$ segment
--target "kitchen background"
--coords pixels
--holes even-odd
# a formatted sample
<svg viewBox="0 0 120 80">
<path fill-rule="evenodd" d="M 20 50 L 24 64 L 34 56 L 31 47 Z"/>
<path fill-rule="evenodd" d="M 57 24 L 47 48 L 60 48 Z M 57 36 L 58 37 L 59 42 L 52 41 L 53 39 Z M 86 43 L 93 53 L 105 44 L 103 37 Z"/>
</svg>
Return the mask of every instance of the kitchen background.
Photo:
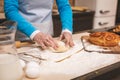
<svg viewBox="0 0 120 80">
<path fill-rule="evenodd" d="M 5 12 L 3 10 L 4 1 L 3 3 L 4 0 L 0 0 L 0 13 L 1 13 Z M 74 0 L 70 0 L 70 3 L 73 7 L 74 4 Z M 54 8 L 56 8 L 56 4 L 54 2 Z M 0 17 L 2 17 L 1 15 Z"/>
<path fill-rule="evenodd" d="M 114 26 L 118 24 L 120 24 L 120 0 L 69 0 L 73 10 L 73 32 L 75 33 L 80 31 L 85 30 L 96 28 L 101 28 Z M 55 3 L 54 4 L 53 13 L 53 17 L 54 27 L 55 25 L 54 30 L 54 36 L 58 36 L 60 33 L 61 25 L 60 21 L 59 16 L 56 9 L 57 7 Z M 120 69 L 118 69 L 113 71 L 112 71 L 108 73 L 106 74 L 108 75 L 104 75 L 103 73 L 102 77 L 99 77 L 99 80 L 120 80 L 120 75 L 117 73 L 120 73 Z M 3 5 L 4 5 L 3 2 L 5 0 L 0 0 L 0 19 L 5 18 L 4 16 Z M 93 79 L 95 80 L 98 79 L 98 78 Z M 79 8 L 77 7 L 75 6 L 79 6 Z M 103 77 L 104 76 L 106 77 Z"/>
<path fill-rule="evenodd" d="M 92 29 L 101 28 L 115 26 L 115 25 L 120 23 L 120 10 L 119 3 L 120 5 L 120 0 L 69 0 L 73 10 L 73 33 L 74 33 L 85 30 Z M 57 11 L 57 7 L 55 3 L 56 3 L 55 1 L 53 8 L 53 19 L 54 31 L 54 35 L 55 37 L 59 35 L 61 31 L 60 32 L 61 28 L 61 24 L 58 12 Z M 4 0 L 0 0 L 0 18 L 4 18 L 3 3 Z"/>
</svg>

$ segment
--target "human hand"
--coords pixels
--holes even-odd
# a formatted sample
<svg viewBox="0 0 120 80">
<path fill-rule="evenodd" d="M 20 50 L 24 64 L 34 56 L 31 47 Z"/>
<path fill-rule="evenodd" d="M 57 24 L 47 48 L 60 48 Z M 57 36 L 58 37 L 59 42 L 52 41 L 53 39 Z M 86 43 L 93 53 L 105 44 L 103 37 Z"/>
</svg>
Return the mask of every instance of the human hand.
<svg viewBox="0 0 120 80">
<path fill-rule="evenodd" d="M 53 37 L 47 34 L 45 34 L 41 32 L 40 32 L 38 33 L 37 33 L 33 39 L 33 40 L 39 44 L 42 48 L 43 49 L 47 49 L 49 47 L 53 47 L 55 49 L 58 47 L 57 42 L 52 38 Z"/>
<path fill-rule="evenodd" d="M 68 32 L 63 32 L 60 36 L 59 40 L 60 39 L 61 40 L 65 40 L 65 44 L 68 46 L 73 47 L 74 45 L 72 37 L 72 36 L 73 35 Z"/>
</svg>

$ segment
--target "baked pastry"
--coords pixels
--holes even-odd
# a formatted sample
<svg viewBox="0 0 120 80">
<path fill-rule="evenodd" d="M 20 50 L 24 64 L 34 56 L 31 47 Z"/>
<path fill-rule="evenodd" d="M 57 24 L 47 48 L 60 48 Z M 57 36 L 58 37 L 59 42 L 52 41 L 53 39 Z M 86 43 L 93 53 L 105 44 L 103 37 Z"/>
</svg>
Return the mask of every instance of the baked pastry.
<svg viewBox="0 0 120 80">
<path fill-rule="evenodd" d="M 114 33 L 110 32 L 95 32 L 93 33 L 92 33 L 89 35 L 89 39 L 88 39 L 91 43 L 96 45 L 108 47 L 112 47 L 117 46 L 120 41 L 120 36 Z"/>
<path fill-rule="evenodd" d="M 115 27 L 112 31 L 115 32 L 120 32 L 120 25 L 119 25 Z"/>
<path fill-rule="evenodd" d="M 69 46 L 66 46 L 64 42 L 62 41 L 57 41 L 58 45 L 58 47 L 55 51 L 55 49 L 51 47 L 48 48 L 53 52 L 56 53 L 62 53 L 67 51 L 68 49 L 69 51 Z"/>
</svg>

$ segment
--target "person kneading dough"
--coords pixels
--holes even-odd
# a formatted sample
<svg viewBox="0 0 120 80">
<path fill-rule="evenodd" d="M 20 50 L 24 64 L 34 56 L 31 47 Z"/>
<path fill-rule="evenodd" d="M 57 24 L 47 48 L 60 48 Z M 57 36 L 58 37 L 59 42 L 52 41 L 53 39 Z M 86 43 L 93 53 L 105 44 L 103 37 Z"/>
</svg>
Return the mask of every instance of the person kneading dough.
<svg viewBox="0 0 120 80">
<path fill-rule="evenodd" d="M 70 47 L 65 45 L 66 44 L 62 41 L 57 41 L 58 45 L 58 47 L 59 48 L 55 49 L 51 47 L 49 47 L 50 51 L 54 52 L 55 53 L 62 53 L 68 51 Z"/>
</svg>

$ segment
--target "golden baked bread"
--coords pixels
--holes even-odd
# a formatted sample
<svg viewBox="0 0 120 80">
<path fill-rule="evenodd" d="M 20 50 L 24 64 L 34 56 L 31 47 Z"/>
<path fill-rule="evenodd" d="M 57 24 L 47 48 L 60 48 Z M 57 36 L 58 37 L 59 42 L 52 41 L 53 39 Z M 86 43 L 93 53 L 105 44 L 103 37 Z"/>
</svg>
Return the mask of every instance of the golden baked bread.
<svg viewBox="0 0 120 80">
<path fill-rule="evenodd" d="M 89 35 L 89 39 L 88 39 L 91 43 L 96 45 L 108 47 L 112 47 L 117 46 L 120 41 L 120 36 L 114 33 L 110 32 L 95 32 L 93 33 L 92 33 Z"/>
</svg>

